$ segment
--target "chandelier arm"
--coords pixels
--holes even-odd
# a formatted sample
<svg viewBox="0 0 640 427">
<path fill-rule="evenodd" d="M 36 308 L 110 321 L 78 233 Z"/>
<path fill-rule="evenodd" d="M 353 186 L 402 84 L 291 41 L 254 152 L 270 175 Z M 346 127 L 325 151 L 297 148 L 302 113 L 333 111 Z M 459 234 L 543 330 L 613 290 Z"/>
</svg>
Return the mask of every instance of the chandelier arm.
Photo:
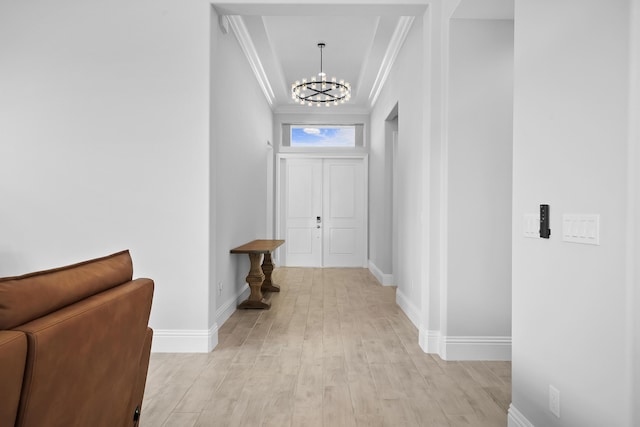
<svg viewBox="0 0 640 427">
<path fill-rule="evenodd" d="M 301 93 L 299 94 L 294 91 L 294 94 L 298 99 L 306 101 L 310 100 L 314 102 L 332 102 L 332 101 L 345 99 L 350 93 L 350 91 L 345 91 L 341 96 L 337 96 L 329 92 L 330 88 L 324 91 L 308 88 L 306 89 L 311 93 Z M 322 95 L 327 96 L 331 98 L 330 100 L 313 99 L 313 97 L 319 96 Z"/>
</svg>

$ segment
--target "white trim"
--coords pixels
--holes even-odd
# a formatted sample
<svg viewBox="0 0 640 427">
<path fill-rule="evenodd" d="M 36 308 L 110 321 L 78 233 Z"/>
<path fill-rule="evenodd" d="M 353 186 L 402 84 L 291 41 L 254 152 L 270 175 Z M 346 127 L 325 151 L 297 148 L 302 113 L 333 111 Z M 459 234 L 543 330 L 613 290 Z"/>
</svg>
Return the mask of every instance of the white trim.
<svg viewBox="0 0 640 427">
<path fill-rule="evenodd" d="M 440 357 L 444 360 L 450 361 L 459 360 L 480 360 L 511 361 L 511 347 L 512 341 L 511 337 L 503 336 L 442 336 L 440 342 Z"/>
<path fill-rule="evenodd" d="M 401 16 L 399 19 L 386 51 L 379 70 L 373 84 L 372 89 L 369 95 L 369 105 L 373 108 L 382 90 L 399 52 L 408 34 L 415 17 L 413 16 Z"/>
<path fill-rule="evenodd" d="M 436 110 L 433 105 L 439 95 L 438 73 L 434 72 L 434 60 L 440 52 L 440 44 L 435 45 L 441 34 L 440 3 L 435 3 L 429 6 L 422 17 L 423 30 L 422 39 L 422 64 L 424 70 L 429 70 L 429 78 L 425 79 L 423 87 L 423 137 L 425 141 L 422 152 L 422 163 L 428 167 L 422 167 L 422 180 L 423 184 L 421 222 L 422 227 L 421 236 L 421 254 L 422 262 L 421 273 L 423 286 L 421 292 L 422 308 L 418 342 L 423 352 L 439 354 L 440 349 L 439 344 L 440 331 L 431 329 L 431 327 L 439 328 L 439 300 L 434 299 L 433 294 L 440 284 L 438 280 L 438 252 L 431 247 L 433 238 L 437 235 L 438 227 L 432 223 L 437 216 L 432 212 L 434 203 L 434 179 L 432 166 L 434 159 L 433 148 L 436 139 L 435 134 L 438 122 L 435 118 Z"/>
<path fill-rule="evenodd" d="M 273 107 L 275 100 L 275 96 L 268 78 L 244 21 L 241 16 L 235 15 L 228 15 L 226 17 L 232 30 L 242 49 L 253 71 L 258 83 L 261 88 L 270 107 Z"/>
<path fill-rule="evenodd" d="M 418 327 L 420 319 L 420 312 L 417 308 L 402 292 L 400 288 L 396 288 L 396 302 L 416 328 Z"/>
<path fill-rule="evenodd" d="M 428 330 L 421 328 L 419 331 L 419 344 L 422 350 L 426 353 L 437 354 L 444 360 L 450 361 L 461 360 L 478 360 L 511 361 L 511 349 L 512 341 L 511 337 L 501 336 L 442 336 L 440 330 Z"/>
<path fill-rule="evenodd" d="M 381 285 L 386 286 L 394 286 L 394 279 L 392 274 L 386 274 L 381 271 L 375 264 L 372 260 L 368 260 L 368 268 L 380 283 Z"/>
<path fill-rule="evenodd" d="M 427 330 L 423 328 L 420 328 L 419 333 L 419 344 L 422 350 L 426 353 L 436 354 L 440 355 L 441 342 L 441 338 L 440 331 L 436 330 Z"/>
<path fill-rule="evenodd" d="M 448 177 L 449 173 L 448 146 L 448 134 L 449 122 L 448 118 L 449 104 L 449 65 L 450 53 L 449 49 L 450 39 L 450 19 L 443 19 L 441 46 L 441 89 L 440 106 L 441 110 L 440 123 L 441 138 L 440 143 L 440 161 L 439 216 L 439 267 L 440 281 L 439 285 L 440 299 L 440 315 L 439 326 L 444 338 L 446 338 L 448 327 L 448 212 Z M 446 347 L 443 343 L 441 349 L 446 357 Z"/>
<path fill-rule="evenodd" d="M 326 152 L 319 151 L 315 152 L 284 152 L 278 153 L 278 158 L 281 159 L 355 159 L 368 160 L 368 153 L 364 151 L 350 152 L 341 153 L 333 151 L 331 152 Z"/>
<path fill-rule="evenodd" d="M 244 287 L 232 298 L 226 301 L 221 307 L 216 310 L 216 323 L 221 326 L 227 321 L 236 310 L 238 305 L 246 299 L 247 299 L 250 293 L 249 285 L 245 283 Z"/>
<path fill-rule="evenodd" d="M 508 414 L 508 427 L 536 427 L 514 406 L 512 402 L 509 407 Z"/>
<path fill-rule="evenodd" d="M 333 108 L 307 108 L 297 104 L 289 105 L 291 104 L 285 104 L 274 107 L 274 114 L 307 114 L 311 113 L 315 116 L 332 115 L 336 115 L 336 110 Z M 366 115 L 370 113 L 370 109 L 366 107 L 362 107 L 354 104 L 340 104 L 339 108 L 342 114 L 362 115 Z"/>
<path fill-rule="evenodd" d="M 155 353 L 205 353 L 210 352 L 218 345 L 218 331 L 220 326 L 224 324 L 235 311 L 238 304 L 248 298 L 250 291 L 249 287 L 245 282 L 245 286 L 232 298 L 216 310 L 216 323 L 208 330 L 168 330 L 154 329 L 154 333 L 151 351 Z"/>
<path fill-rule="evenodd" d="M 207 353 L 213 350 L 218 342 L 218 324 L 216 323 L 208 330 L 170 330 L 154 329 L 151 352 L 158 353 Z"/>
<path fill-rule="evenodd" d="M 640 270 L 637 263 L 637 259 L 640 254 L 640 228 L 636 223 L 637 217 L 640 212 L 640 124 L 637 120 L 640 109 L 640 55 L 637 51 L 640 47 L 640 0 L 633 0 L 631 4 L 630 19 L 630 33 L 629 54 L 630 58 L 629 91 L 628 134 L 627 216 L 626 226 L 628 235 L 626 252 L 627 322 L 627 358 L 631 360 L 630 367 L 631 374 L 627 378 L 628 398 L 624 399 L 623 405 L 631 405 L 631 425 L 640 425 L 640 405 L 634 404 L 640 397 L 640 315 L 638 311 L 640 304 Z"/>
</svg>

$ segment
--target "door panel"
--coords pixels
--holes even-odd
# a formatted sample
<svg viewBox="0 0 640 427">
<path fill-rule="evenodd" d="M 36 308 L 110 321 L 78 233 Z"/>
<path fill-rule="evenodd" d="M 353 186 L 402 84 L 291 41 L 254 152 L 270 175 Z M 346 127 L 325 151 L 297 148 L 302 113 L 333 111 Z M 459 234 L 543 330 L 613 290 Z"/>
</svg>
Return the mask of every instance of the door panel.
<svg viewBox="0 0 640 427">
<path fill-rule="evenodd" d="M 317 229 L 316 218 L 322 215 L 322 159 L 297 159 L 293 161 L 289 160 L 286 163 L 285 186 L 285 215 L 286 265 L 291 266 L 299 266 L 320 267 L 322 263 L 321 229 Z"/>
<path fill-rule="evenodd" d="M 363 267 L 364 261 L 364 232 L 365 196 L 364 168 L 362 159 L 325 159 L 323 167 L 323 209 L 324 213 L 323 222 L 324 231 L 323 260 L 323 265 L 327 267 Z"/>
<path fill-rule="evenodd" d="M 329 240 L 330 247 L 329 250 L 331 254 L 353 254 L 356 250 L 356 239 L 357 235 L 353 229 L 349 229 L 331 228 L 329 232 L 330 233 Z"/>
<path fill-rule="evenodd" d="M 341 218 L 351 218 L 356 214 L 355 207 L 355 189 L 353 184 L 355 180 L 355 172 L 353 166 L 348 164 L 328 164 L 325 168 L 325 174 L 328 175 L 329 183 L 329 191 L 326 199 L 329 204 L 329 216 L 334 219 Z"/>
</svg>

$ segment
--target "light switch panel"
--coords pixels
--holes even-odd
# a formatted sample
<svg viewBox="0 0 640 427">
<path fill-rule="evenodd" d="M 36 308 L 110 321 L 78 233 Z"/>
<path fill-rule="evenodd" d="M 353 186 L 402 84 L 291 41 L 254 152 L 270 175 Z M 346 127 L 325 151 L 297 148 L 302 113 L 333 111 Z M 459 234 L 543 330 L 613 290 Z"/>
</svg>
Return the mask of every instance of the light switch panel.
<svg viewBox="0 0 640 427">
<path fill-rule="evenodd" d="M 524 214 L 523 233 L 524 237 L 533 238 L 539 238 L 539 214 L 535 213 Z"/>
<path fill-rule="evenodd" d="M 600 227 L 599 222 L 599 215 L 595 214 L 563 214 L 563 224 L 562 229 L 563 241 L 568 242 L 585 244 L 600 245 L 599 238 Z"/>
</svg>

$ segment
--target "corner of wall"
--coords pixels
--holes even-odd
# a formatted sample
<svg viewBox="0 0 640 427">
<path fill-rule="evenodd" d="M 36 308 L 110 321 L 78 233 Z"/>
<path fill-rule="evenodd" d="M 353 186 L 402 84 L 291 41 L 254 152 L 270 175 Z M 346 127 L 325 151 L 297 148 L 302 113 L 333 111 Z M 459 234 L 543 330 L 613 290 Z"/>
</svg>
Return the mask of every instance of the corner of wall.
<svg viewBox="0 0 640 427">
<path fill-rule="evenodd" d="M 221 307 L 216 310 L 216 323 L 221 326 L 227 321 L 236 310 L 237 305 L 249 297 L 250 291 L 249 285 L 245 283 L 244 287 L 240 290 L 231 298 L 226 301 Z"/>
<path fill-rule="evenodd" d="M 518 411 L 516 407 L 512 404 L 510 404 L 508 412 L 508 427 L 535 427 L 522 413 Z"/>
<path fill-rule="evenodd" d="M 422 350 L 426 353 L 435 354 L 440 355 L 441 343 L 441 335 L 439 330 L 429 330 L 421 327 L 419 330 L 419 344 Z"/>
<path fill-rule="evenodd" d="M 381 271 L 375 264 L 372 260 L 368 260 L 368 268 L 381 285 L 386 286 L 394 286 L 394 278 L 392 274 L 386 274 Z"/>
<path fill-rule="evenodd" d="M 419 327 L 420 311 L 398 287 L 396 293 L 396 302 L 398 305 L 413 324 L 417 328 Z"/>
</svg>

